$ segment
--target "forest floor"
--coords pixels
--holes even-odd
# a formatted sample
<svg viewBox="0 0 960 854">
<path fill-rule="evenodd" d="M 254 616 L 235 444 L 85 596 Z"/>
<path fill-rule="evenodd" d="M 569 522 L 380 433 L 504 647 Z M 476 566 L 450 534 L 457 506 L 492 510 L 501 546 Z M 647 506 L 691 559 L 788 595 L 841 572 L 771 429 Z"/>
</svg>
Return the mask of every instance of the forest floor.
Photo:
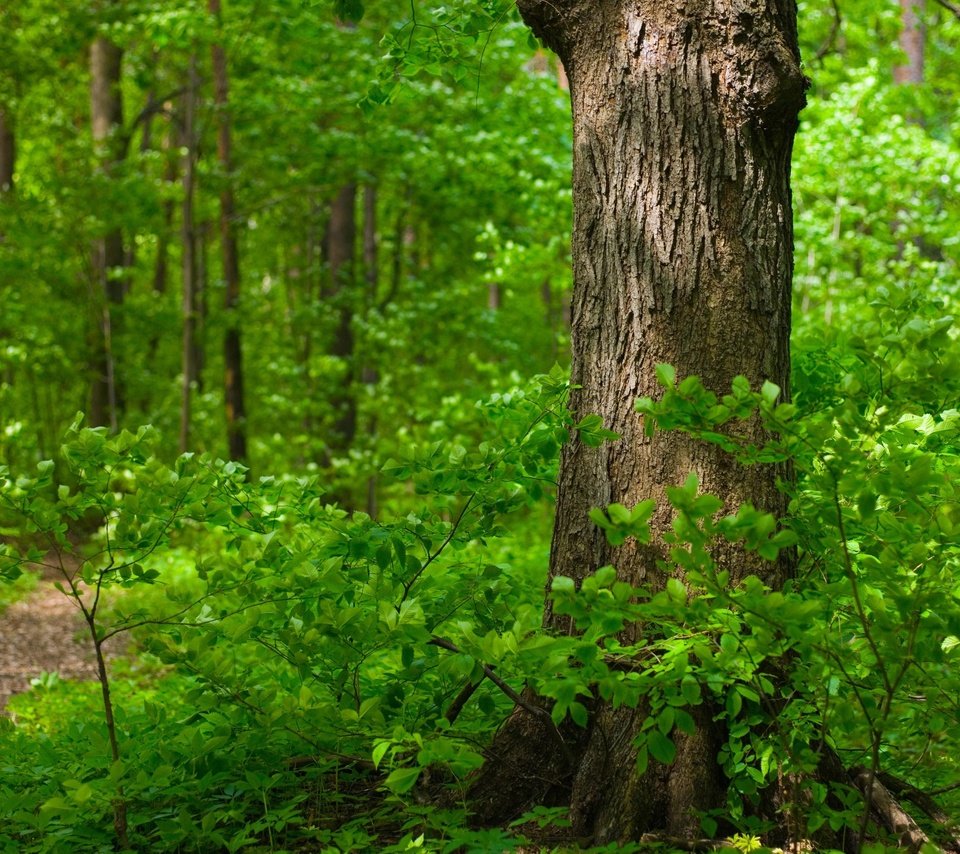
<svg viewBox="0 0 960 854">
<path fill-rule="evenodd" d="M 30 689 L 31 680 L 45 673 L 57 673 L 61 679 L 80 680 L 97 680 L 97 668 L 92 645 L 77 604 L 53 585 L 60 576 L 60 572 L 47 567 L 36 588 L 25 598 L 12 604 L 0 617 L 0 714 L 4 714 L 7 701 L 12 695 Z"/>
</svg>

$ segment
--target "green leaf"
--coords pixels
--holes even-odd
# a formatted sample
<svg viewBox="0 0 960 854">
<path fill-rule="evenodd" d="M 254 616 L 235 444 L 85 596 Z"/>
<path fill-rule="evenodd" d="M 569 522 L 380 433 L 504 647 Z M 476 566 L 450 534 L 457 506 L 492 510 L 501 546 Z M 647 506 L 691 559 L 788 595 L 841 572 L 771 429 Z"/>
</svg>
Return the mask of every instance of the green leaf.
<svg viewBox="0 0 960 854">
<path fill-rule="evenodd" d="M 378 768 L 381 761 L 386 753 L 392 745 L 392 742 L 388 741 L 382 741 L 376 744 L 372 752 L 372 760 L 375 768 Z"/>
<path fill-rule="evenodd" d="M 642 776 L 646 772 L 649 762 L 649 751 L 646 742 L 637 748 L 636 763 L 636 772 L 638 776 Z"/>
<path fill-rule="evenodd" d="M 412 768 L 402 768 L 396 769 L 389 774 L 385 781 L 385 785 L 392 791 L 397 794 L 402 794 L 410 791 L 418 780 L 422 769 L 417 767 Z"/>
<path fill-rule="evenodd" d="M 570 705 L 568 710 L 571 718 L 577 725 L 583 728 L 587 727 L 588 717 L 588 713 L 586 707 L 581 703 L 577 701 L 573 701 Z"/>
<path fill-rule="evenodd" d="M 657 727 L 664 736 L 668 736 L 673 728 L 675 717 L 675 709 L 671 706 L 666 706 L 657 717 Z"/>
<path fill-rule="evenodd" d="M 649 751 L 653 758 L 662 763 L 667 765 L 672 764 L 676 757 L 676 747 L 673 741 L 664 735 L 659 730 L 655 729 L 648 734 L 648 745 Z"/>
<path fill-rule="evenodd" d="M 763 383 L 761 390 L 761 397 L 764 402 L 772 405 L 780 394 L 782 389 L 774 383 L 768 380 Z"/>
<path fill-rule="evenodd" d="M 657 379 L 662 386 L 668 389 L 672 389 L 675 385 L 676 377 L 676 372 L 673 366 L 668 364 L 659 363 L 655 367 L 655 374 Z"/>
<path fill-rule="evenodd" d="M 687 598 L 687 589 L 679 579 L 672 577 L 667 580 L 666 589 L 669 597 L 674 601 L 680 603 L 686 602 Z"/>
<path fill-rule="evenodd" d="M 681 683 L 681 691 L 683 698 L 688 705 L 698 705 L 701 701 L 701 689 L 698 681 L 693 676 L 685 675 Z"/>
</svg>

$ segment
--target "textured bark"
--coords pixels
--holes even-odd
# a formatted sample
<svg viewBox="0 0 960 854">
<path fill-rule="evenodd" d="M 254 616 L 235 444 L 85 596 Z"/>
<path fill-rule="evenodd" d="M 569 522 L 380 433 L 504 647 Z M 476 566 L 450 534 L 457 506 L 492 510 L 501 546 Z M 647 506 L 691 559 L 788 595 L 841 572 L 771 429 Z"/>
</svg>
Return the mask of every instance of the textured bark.
<svg viewBox="0 0 960 854">
<path fill-rule="evenodd" d="M 116 430 L 120 405 L 113 343 L 117 324 L 116 309 L 123 301 L 124 287 L 114 270 L 123 266 L 125 261 L 122 232 L 119 228 L 113 228 L 94 241 L 92 252 L 92 269 L 95 288 L 94 301 L 97 316 L 96 331 L 92 348 L 92 378 L 90 420 L 94 426 L 107 425 Z M 122 50 L 103 36 L 95 38 L 90 50 L 91 92 L 91 122 L 92 134 L 101 168 L 109 175 L 124 158 L 125 147 L 121 134 L 123 119 L 121 91 Z"/>
<path fill-rule="evenodd" d="M 14 187 L 15 161 L 16 152 L 15 141 L 15 136 L 12 116 L 9 111 L 0 106 L 0 196 L 12 194 Z"/>
<path fill-rule="evenodd" d="M 906 64 L 894 68 L 893 74 L 896 84 L 923 84 L 924 76 L 925 26 L 923 22 L 923 16 L 925 12 L 925 0 L 900 0 L 902 26 L 899 38 L 899 44 L 907 59 Z"/>
<path fill-rule="evenodd" d="M 242 345 L 238 307 L 240 299 L 240 272 L 235 220 L 236 214 L 232 183 L 232 158 L 227 59 L 222 44 L 214 43 L 211 48 L 217 118 L 217 142 L 218 158 L 224 181 L 220 195 L 220 217 L 221 251 L 225 292 L 224 300 L 226 327 L 224 338 L 225 388 L 225 411 L 229 458 L 234 460 L 247 461 L 247 431 L 243 373 Z M 208 11 L 219 20 L 221 15 L 221 0 L 208 0 Z"/>
<path fill-rule="evenodd" d="M 330 279 L 330 297 L 336 311 L 337 322 L 330 353 L 342 361 L 344 374 L 341 384 L 331 393 L 331 402 L 336 416 L 328 445 L 335 454 L 349 449 L 356 435 L 357 421 L 357 408 L 353 386 L 355 369 L 354 358 L 353 316 L 355 267 L 354 258 L 357 233 L 356 222 L 356 184 L 350 183 L 342 187 L 332 202 L 325 240 Z"/>
<path fill-rule="evenodd" d="M 196 131 L 195 126 L 197 75 L 195 56 L 191 56 L 189 66 L 189 81 L 184 99 L 183 132 L 185 153 L 183 167 L 183 191 L 181 232 L 182 276 L 182 383 L 179 443 L 181 453 L 186 452 L 189 447 L 193 388 L 198 379 L 197 310 L 197 238 L 195 226 L 194 209 L 196 159 Z"/>
<path fill-rule="evenodd" d="M 622 579 L 656 589 L 666 582 L 655 563 L 666 553 L 656 534 L 668 530 L 672 516 L 663 492 L 695 471 L 703 490 L 720 495 L 730 510 L 746 502 L 778 514 L 786 508 L 774 467 L 738 467 L 716 448 L 670 432 L 647 437 L 633 406 L 639 396 L 660 396 L 654 366 L 671 363 L 679 376 L 700 375 L 706 386 L 723 394 L 740 373 L 756 386 L 768 378 L 788 392 L 792 223 L 789 183 L 790 153 L 806 84 L 799 67 L 794 0 L 716 0 L 712 4 L 647 0 L 517 0 L 533 31 L 558 53 L 570 77 L 574 128 L 573 231 L 572 408 L 577 418 L 596 412 L 621 440 L 591 449 L 574 437 L 562 453 L 550 574 L 581 579 L 605 564 L 615 565 Z M 645 776 L 636 776 L 632 741 L 644 712 L 599 706 L 591 716 L 584 747 L 567 773 L 574 833 L 600 844 L 658 830 L 678 837 L 698 834 L 696 811 L 721 805 L 725 786 L 715 758 L 723 736 L 705 708 L 694 709 L 698 733 L 678 738 L 676 762 L 668 768 L 653 763 Z M 589 509 L 617 502 L 630 506 L 649 496 L 658 501 L 652 545 L 612 548 L 588 517 Z M 752 572 L 776 588 L 790 572 L 789 560 L 767 565 L 732 546 L 719 546 L 715 556 L 736 581 Z M 500 817 L 512 807 L 498 794 L 496 762 L 479 776 L 474 792 L 480 817 Z M 538 784 L 547 740 L 523 738 L 507 764 Z M 561 633 L 574 630 L 547 605 L 545 627 Z M 504 727 L 501 743 L 524 716 L 518 711 Z M 752 440 L 762 440 L 758 424 L 743 429 Z"/>
</svg>

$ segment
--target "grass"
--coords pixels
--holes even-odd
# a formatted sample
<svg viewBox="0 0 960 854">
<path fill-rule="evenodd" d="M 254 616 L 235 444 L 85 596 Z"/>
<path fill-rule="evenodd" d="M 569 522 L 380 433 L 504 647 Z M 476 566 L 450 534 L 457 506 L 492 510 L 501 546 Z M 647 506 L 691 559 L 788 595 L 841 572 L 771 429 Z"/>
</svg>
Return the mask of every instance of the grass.
<svg viewBox="0 0 960 854">
<path fill-rule="evenodd" d="M 0 616 L 11 605 L 27 597 L 37 586 L 40 577 L 36 574 L 27 571 L 12 582 L 0 582 Z"/>
</svg>

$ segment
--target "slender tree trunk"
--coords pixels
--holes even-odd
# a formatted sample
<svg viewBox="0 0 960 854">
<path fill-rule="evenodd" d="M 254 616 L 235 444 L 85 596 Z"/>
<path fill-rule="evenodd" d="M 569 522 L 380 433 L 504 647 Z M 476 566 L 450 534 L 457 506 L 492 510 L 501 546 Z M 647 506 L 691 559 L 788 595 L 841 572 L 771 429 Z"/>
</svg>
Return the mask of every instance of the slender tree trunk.
<svg viewBox="0 0 960 854">
<path fill-rule="evenodd" d="M 377 301 L 378 275 L 377 206 L 377 191 L 374 185 L 367 183 L 364 187 L 363 200 L 363 258 L 364 272 L 367 289 L 366 309 L 368 313 L 376 307 Z M 367 478 L 366 512 L 372 518 L 376 518 L 378 509 L 377 490 L 378 480 L 376 470 Z M 369 344 L 365 348 L 365 362 L 362 372 L 362 380 L 372 392 L 379 380 L 378 371 L 370 362 L 370 349 Z M 371 445 L 375 445 L 377 434 L 377 419 L 375 408 L 369 417 L 367 432 Z"/>
<path fill-rule="evenodd" d="M 14 184 L 16 151 L 14 127 L 12 113 L 0 105 L 0 197 L 11 197 L 14 191 Z"/>
<path fill-rule="evenodd" d="M 174 220 L 175 202 L 172 198 L 168 198 L 163 202 L 162 213 L 162 226 L 157 238 L 157 247 L 152 280 L 153 296 L 158 308 L 168 290 L 169 266 L 169 249 Z M 163 181 L 168 186 L 172 186 L 178 179 L 178 165 L 175 153 L 177 134 L 171 120 L 160 146 L 165 159 Z M 148 333 L 147 351 L 150 365 L 155 363 L 161 333 L 154 323 Z M 148 408 L 148 401 L 144 401 L 144 410 Z"/>
<path fill-rule="evenodd" d="M 501 285 L 497 282 L 490 282 L 488 285 L 487 308 L 491 311 L 496 312 L 500 310 L 502 301 Z"/>
<path fill-rule="evenodd" d="M 104 235 L 95 240 L 92 253 L 92 268 L 95 287 L 94 300 L 98 316 L 98 334 L 94 341 L 92 362 L 93 376 L 91 395 L 90 420 L 93 425 L 117 428 L 120 405 L 114 347 L 117 328 L 117 307 L 123 303 L 124 288 L 115 271 L 125 264 L 122 234 L 119 228 L 113 227 Z M 98 36 L 90 48 L 92 134 L 102 169 L 108 174 L 112 173 L 123 158 L 123 147 L 119 134 L 123 121 L 121 90 L 122 50 L 103 36 Z"/>
<path fill-rule="evenodd" d="M 229 110 L 229 96 L 226 54 L 222 44 L 214 43 L 211 48 L 218 130 L 218 155 L 224 182 L 220 195 L 220 221 L 222 261 L 225 286 L 225 308 L 226 330 L 224 340 L 225 380 L 225 407 L 228 447 L 230 459 L 246 462 L 248 456 L 247 445 L 247 430 L 240 321 L 238 309 L 240 298 L 240 276 L 236 226 L 236 215 L 232 184 L 231 124 Z M 221 21 L 221 0 L 208 0 L 209 13 Z"/>
<path fill-rule="evenodd" d="M 574 118 L 573 346 L 571 407 L 576 418 L 595 412 L 622 438 L 593 449 L 574 436 L 562 453 L 550 573 L 580 580 L 603 565 L 614 564 L 623 580 L 657 589 L 667 581 L 656 564 L 667 552 L 659 537 L 673 521 L 664 491 L 696 472 L 703 490 L 720 495 L 731 509 L 745 502 L 778 514 L 786 508 L 774 467 L 737 468 L 716 448 L 667 431 L 646 437 L 633 405 L 637 397 L 662 394 L 654 375 L 657 363 L 674 364 L 678 376 L 699 375 L 707 387 L 724 393 L 739 373 L 756 385 L 769 378 L 788 392 L 792 226 L 789 178 L 791 148 L 806 84 L 799 67 L 794 0 L 768 0 L 765 4 L 717 0 L 710 4 L 666 4 L 657 0 L 517 0 L 522 14 L 537 35 L 558 52 L 569 74 Z M 677 760 L 669 768 L 654 762 L 643 776 L 637 776 L 632 740 L 644 716 L 643 710 L 615 709 L 597 702 L 585 731 L 574 735 L 572 768 L 525 711 L 518 709 L 502 729 L 474 789 L 476 810 L 489 821 L 548 798 L 568 797 L 575 834 L 602 844 L 654 831 L 689 837 L 700 831 L 696 811 L 722 806 L 725 786 L 716 756 L 723 736 L 705 707 L 693 708 L 697 734 L 677 737 Z M 653 544 L 611 547 L 587 516 L 591 508 L 617 502 L 630 506 L 648 497 L 657 499 Z M 716 557 L 736 581 L 752 572 L 777 588 L 791 571 L 789 561 L 766 565 L 733 546 L 718 546 Z M 553 632 L 573 632 L 569 622 L 547 605 L 544 625 Z M 755 442 L 762 439 L 758 425 L 745 429 Z"/>
<path fill-rule="evenodd" d="M 350 183 L 342 187 L 332 203 L 325 241 L 331 286 L 330 295 L 337 312 L 337 323 L 330 352 L 341 361 L 343 368 L 343 381 L 332 393 L 330 400 L 336 414 L 328 445 L 334 454 L 346 452 L 354 441 L 357 425 L 357 408 L 353 384 L 355 378 L 353 320 L 355 296 L 354 292 L 356 228 L 356 184 Z"/>
<path fill-rule="evenodd" d="M 205 386 L 204 373 L 207 361 L 207 332 L 209 313 L 209 252 L 210 236 L 213 231 L 212 223 L 204 219 L 196 228 L 196 262 L 197 266 L 195 299 L 197 323 L 195 342 L 196 386 L 198 394 L 203 394 Z"/>
<path fill-rule="evenodd" d="M 197 241 L 194 218 L 194 204 L 196 157 L 196 137 L 195 122 L 197 81 L 196 58 L 193 54 L 190 58 L 188 87 L 184 99 L 184 117 L 183 132 L 185 153 L 183 165 L 182 239 L 182 385 L 179 445 L 181 454 L 189 449 L 192 394 L 197 378 Z"/>
<path fill-rule="evenodd" d="M 900 0 L 902 26 L 899 38 L 899 44 L 907 59 L 906 64 L 894 67 L 893 74 L 895 83 L 921 85 L 924 79 L 925 27 L 923 20 L 925 9 L 925 0 Z"/>
</svg>

